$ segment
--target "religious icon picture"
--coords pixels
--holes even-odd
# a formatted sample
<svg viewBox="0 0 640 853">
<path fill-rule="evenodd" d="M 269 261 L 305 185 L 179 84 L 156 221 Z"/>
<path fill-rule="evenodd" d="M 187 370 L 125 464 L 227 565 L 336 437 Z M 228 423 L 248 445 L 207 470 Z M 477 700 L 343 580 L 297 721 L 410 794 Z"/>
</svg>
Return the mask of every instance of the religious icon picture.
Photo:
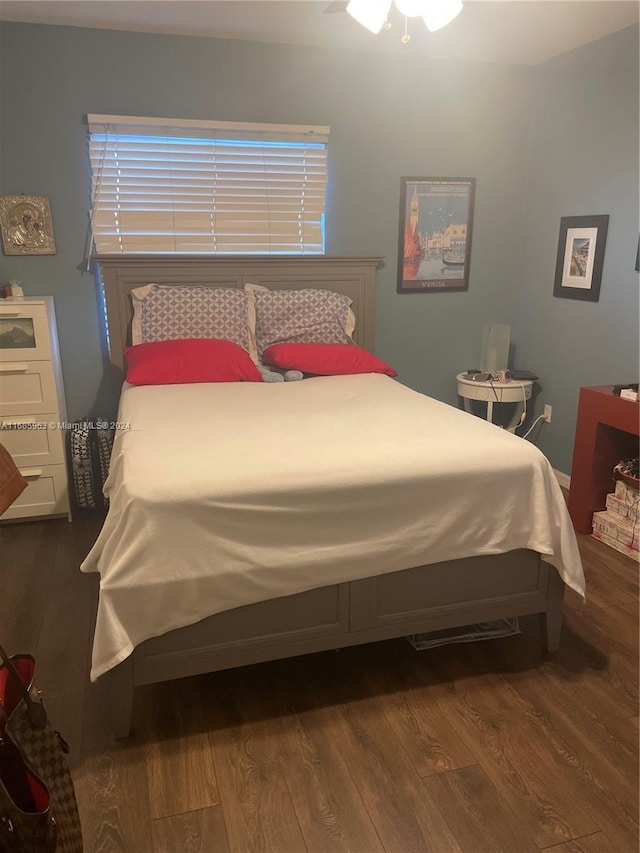
<svg viewBox="0 0 640 853">
<path fill-rule="evenodd" d="M 34 196 L 22 195 L 14 196 L 0 196 L 0 228 L 5 255 L 34 255 L 55 254 L 56 250 L 50 204 L 48 196 Z"/>
</svg>

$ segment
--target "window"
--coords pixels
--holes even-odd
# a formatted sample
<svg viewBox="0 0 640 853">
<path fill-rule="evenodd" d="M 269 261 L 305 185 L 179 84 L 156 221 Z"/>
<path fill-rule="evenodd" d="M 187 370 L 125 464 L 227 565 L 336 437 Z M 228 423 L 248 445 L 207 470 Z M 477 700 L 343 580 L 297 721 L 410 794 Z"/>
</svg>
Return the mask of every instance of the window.
<svg viewBox="0 0 640 853">
<path fill-rule="evenodd" d="M 98 254 L 162 253 L 211 254 L 324 254 L 328 128 L 245 124 L 88 115 L 89 148 L 92 176 L 92 241 Z"/>
</svg>

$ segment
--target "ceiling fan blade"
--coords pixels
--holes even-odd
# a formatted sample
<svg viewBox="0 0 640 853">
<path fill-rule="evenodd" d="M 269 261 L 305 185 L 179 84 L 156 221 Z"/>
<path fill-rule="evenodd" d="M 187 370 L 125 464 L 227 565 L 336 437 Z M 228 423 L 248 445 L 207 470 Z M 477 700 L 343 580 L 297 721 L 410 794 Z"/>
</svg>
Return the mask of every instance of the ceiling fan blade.
<svg viewBox="0 0 640 853">
<path fill-rule="evenodd" d="M 333 0 L 324 10 L 324 14 L 329 14 L 340 13 L 345 12 L 348 4 L 348 0 Z"/>
</svg>

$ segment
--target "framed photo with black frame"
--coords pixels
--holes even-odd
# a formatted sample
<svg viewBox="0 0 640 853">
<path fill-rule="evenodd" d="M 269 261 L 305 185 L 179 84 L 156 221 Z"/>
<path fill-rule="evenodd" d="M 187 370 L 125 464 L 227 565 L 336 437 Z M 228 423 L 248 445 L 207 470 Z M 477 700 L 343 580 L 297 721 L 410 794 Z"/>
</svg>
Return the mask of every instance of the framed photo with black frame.
<svg viewBox="0 0 640 853">
<path fill-rule="evenodd" d="M 401 177 L 400 220 L 398 250 L 398 294 L 468 291 L 475 184 L 475 178 L 425 178 Z"/>
<path fill-rule="evenodd" d="M 553 296 L 558 297 L 597 302 L 599 299 L 609 215 L 561 217 Z"/>
</svg>

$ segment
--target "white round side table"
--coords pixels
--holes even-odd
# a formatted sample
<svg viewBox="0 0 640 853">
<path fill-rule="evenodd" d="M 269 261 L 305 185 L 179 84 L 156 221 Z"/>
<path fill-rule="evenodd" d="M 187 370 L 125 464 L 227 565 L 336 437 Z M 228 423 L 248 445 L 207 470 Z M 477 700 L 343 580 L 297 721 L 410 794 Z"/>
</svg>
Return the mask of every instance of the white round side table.
<svg viewBox="0 0 640 853">
<path fill-rule="evenodd" d="M 487 406 L 486 420 L 493 423 L 493 408 L 495 403 L 516 403 L 515 409 L 510 421 L 504 428 L 513 433 L 520 424 L 527 400 L 531 398 L 533 382 L 532 380 L 512 380 L 504 383 L 497 380 L 477 381 L 466 377 L 466 373 L 459 373 L 457 377 L 457 394 L 463 398 L 465 411 L 473 414 L 472 401 L 486 402 Z"/>
</svg>

